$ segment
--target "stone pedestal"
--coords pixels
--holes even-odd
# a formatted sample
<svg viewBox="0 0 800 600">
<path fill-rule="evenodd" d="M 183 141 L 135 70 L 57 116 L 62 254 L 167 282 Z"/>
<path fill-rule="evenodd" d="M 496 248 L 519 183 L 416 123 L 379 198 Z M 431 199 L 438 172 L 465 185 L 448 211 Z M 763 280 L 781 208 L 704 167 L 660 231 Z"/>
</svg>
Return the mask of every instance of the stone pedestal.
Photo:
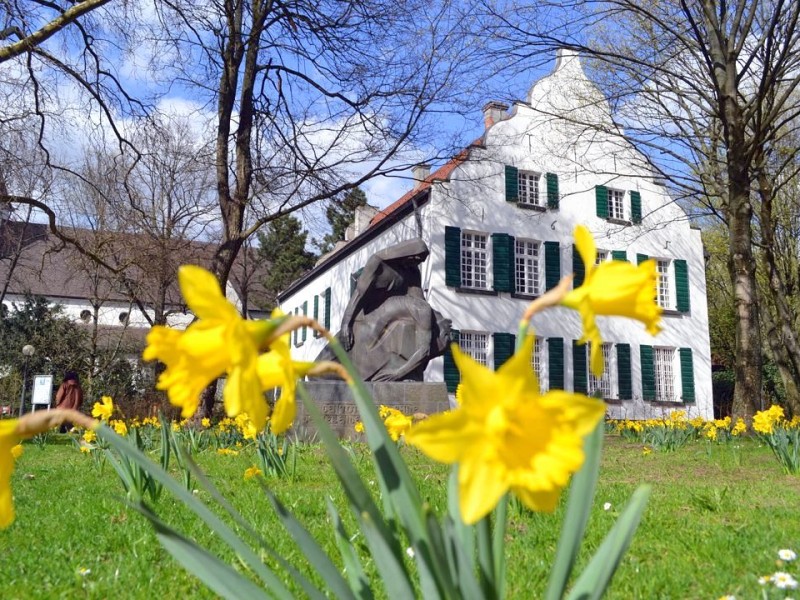
<svg viewBox="0 0 800 600">
<path fill-rule="evenodd" d="M 365 384 L 371 394 L 376 406 L 385 405 L 399 410 L 408 415 L 418 413 L 431 414 L 449 409 L 448 394 L 444 383 L 421 382 L 374 382 Z M 347 384 L 337 381 L 316 380 L 305 382 L 305 386 L 328 423 L 341 439 L 355 440 L 362 439 L 363 434 L 355 433 L 354 427 L 357 421 L 361 420 L 351 392 Z M 296 435 L 300 440 L 313 441 L 317 438 L 316 429 L 298 394 L 297 403 L 297 415 L 289 435 Z"/>
</svg>

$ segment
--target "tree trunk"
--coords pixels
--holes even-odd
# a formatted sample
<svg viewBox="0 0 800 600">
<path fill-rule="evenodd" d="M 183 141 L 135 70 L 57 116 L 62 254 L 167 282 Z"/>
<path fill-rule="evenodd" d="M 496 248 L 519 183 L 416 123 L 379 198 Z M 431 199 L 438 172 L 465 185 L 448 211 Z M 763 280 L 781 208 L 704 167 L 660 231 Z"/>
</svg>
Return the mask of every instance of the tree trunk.
<svg viewBox="0 0 800 600">
<path fill-rule="evenodd" d="M 730 241 L 729 257 L 737 320 L 736 334 L 735 385 L 732 410 L 734 418 L 741 417 L 749 420 L 757 410 L 762 410 L 762 354 L 757 292 L 756 267 L 752 249 L 752 208 L 747 191 L 749 187 L 746 183 L 741 186 L 741 179 L 732 177 L 730 181 L 729 213 Z"/>
</svg>

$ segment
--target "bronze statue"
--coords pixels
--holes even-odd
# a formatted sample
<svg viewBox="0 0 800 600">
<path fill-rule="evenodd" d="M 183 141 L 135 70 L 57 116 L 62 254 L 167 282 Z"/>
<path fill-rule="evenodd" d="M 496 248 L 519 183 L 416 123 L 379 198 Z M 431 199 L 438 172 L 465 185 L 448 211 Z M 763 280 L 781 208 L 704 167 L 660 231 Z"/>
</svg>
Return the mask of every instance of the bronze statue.
<svg viewBox="0 0 800 600">
<path fill-rule="evenodd" d="M 419 266 L 429 255 L 428 246 L 420 239 L 412 239 L 377 252 L 368 261 L 360 275 L 343 317 L 341 328 L 337 337 L 365 381 L 422 381 L 425 368 L 430 360 L 442 354 L 450 343 L 450 321 L 432 309 L 423 296 Z M 332 352 L 327 346 L 318 359 L 336 360 Z"/>
</svg>

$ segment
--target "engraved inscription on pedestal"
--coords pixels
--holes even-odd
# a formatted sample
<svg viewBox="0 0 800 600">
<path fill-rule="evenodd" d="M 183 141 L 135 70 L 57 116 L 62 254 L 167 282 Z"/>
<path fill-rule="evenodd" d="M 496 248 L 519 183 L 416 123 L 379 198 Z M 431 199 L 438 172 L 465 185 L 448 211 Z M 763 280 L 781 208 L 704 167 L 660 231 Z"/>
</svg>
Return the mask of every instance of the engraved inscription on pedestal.
<svg viewBox="0 0 800 600">
<path fill-rule="evenodd" d="M 445 383 L 404 382 L 366 383 L 377 406 L 384 405 L 397 409 L 408 415 L 423 413 L 428 415 L 450 409 Z M 342 439 L 356 440 L 363 439 L 362 434 L 355 433 L 355 424 L 361 420 L 350 390 L 345 383 L 330 381 L 312 381 L 305 384 L 323 416 L 334 431 Z M 297 414 L 290 435 L 295 434 L 299 439 L 310 441 L 316 439 L 316 428 L 304 408 L 302 401 L 298 398 Z"/>
</svg>

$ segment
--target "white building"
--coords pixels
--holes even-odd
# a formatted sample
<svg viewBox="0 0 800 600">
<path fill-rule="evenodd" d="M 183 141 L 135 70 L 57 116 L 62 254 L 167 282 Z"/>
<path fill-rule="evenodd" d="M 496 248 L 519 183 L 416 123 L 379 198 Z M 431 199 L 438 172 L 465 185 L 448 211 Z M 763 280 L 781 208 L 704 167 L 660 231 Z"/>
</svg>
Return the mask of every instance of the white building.
<svg viewBox="0 0 800 600">
<path fill-rule="evenodd" d="M 490 103 L 484 109 L 486 128 L 484 136 L 431 175 L 418 167 L 416 187 L 372 218 L 368 226 L 280 295 L 283 311 L 312 315 L 336 332 L 352 290 L 352 278 L 375 252 L 408 238 L 422 237 L 432 253 L 421 266 L 423 287 L 429 304 L 451 320 L 461 348 L 481 362 L 496 368 L 511 355 L 519 319 L 530 300 L 556 284 L 563 275 L 574 271 L 579 282 L 584 271 L 573 245 L 573 230 L 578 223 L 589 227 L 598 245 L 598 260 L 657 260 L 661 275 L 657 299 L 664 309 L 663 332 L 652 338 L 641 323 L 623 318 L 599 318 L 606 368 L 602 379 L 593 378 L 587 366 L 587 348 L 576 343 L 582 332 L 578 314 L 558 307 L 536 317 L 532 324 L 537 337 L 533 363 L 543 387 L 603 394 L 611 417 L 646 418 L 685 408 L 691 416 L 712 417 L 711 366 L 703 250 L 700 231 L 690 226 L 687 216 L 655 179 L 643 156 L 615 129 L 606 99 L 584 74 L 577 54 L 561 51 L 553 73 L 534 84 L 525 102 L 516 102 L 510 112 L 502 104 Z M 427 381 L 446 381 L 451 392 L 459 381 L 450 356 L 434 359 L 424 374 Z M 293 340 L 297 358 L 313 359 L 324 346 L 323 340 L 299 331 Z"/>
</svg>

